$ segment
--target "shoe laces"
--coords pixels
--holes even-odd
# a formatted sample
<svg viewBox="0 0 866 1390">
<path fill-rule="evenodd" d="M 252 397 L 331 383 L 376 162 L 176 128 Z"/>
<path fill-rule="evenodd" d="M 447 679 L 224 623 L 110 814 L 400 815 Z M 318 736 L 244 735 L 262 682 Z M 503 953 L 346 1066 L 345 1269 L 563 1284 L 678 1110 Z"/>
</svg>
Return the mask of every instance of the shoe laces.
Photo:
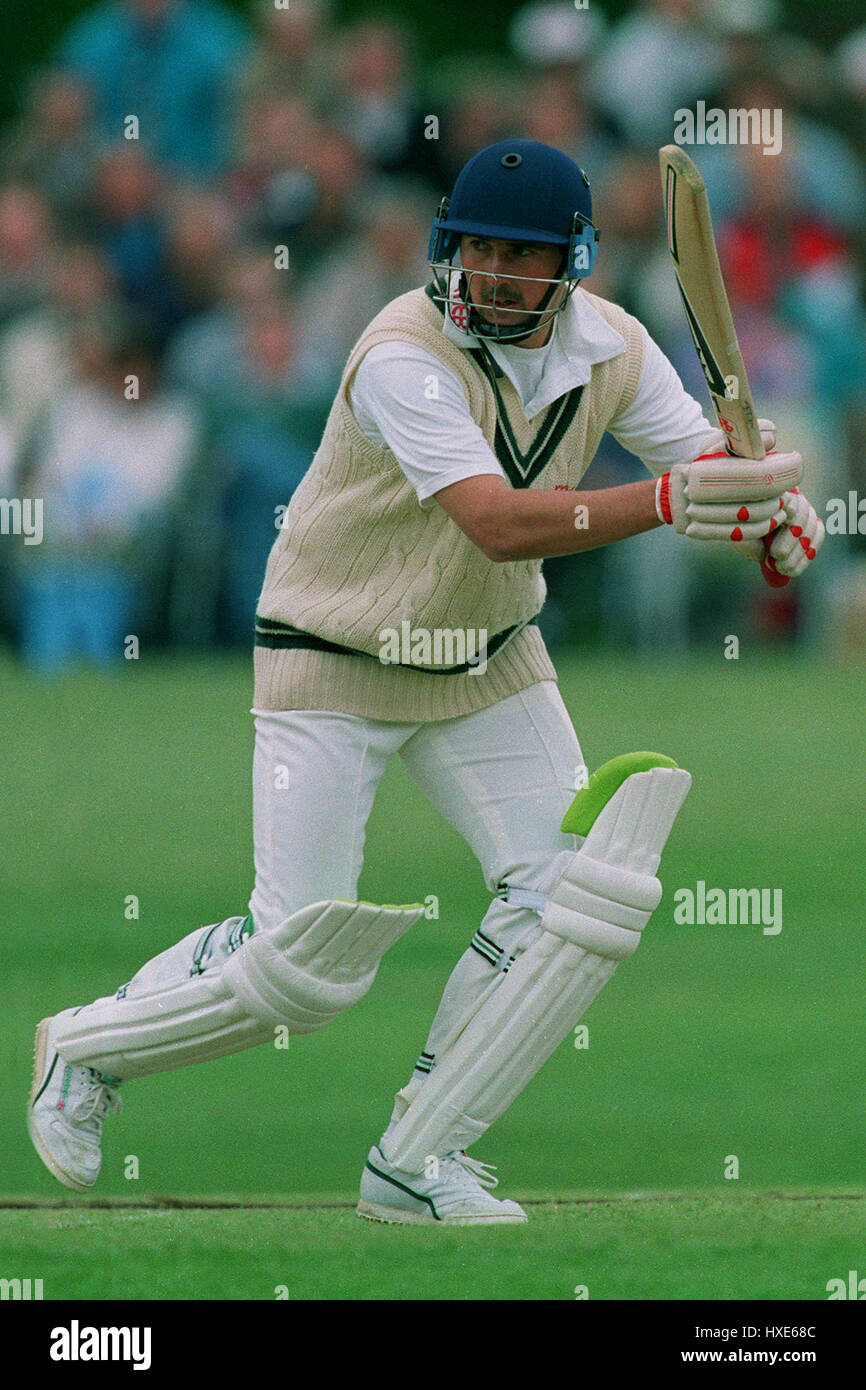
<svg viewBox="0 0 866 1390">
<path fill-rule="evenodd" d="M 465 1151 L 455 1151 L 445 1156 L 458 1164 L 476 1179 L 480 1185 L 488 1189 L 492 1189 L 498 1186 L 499 1180 L 496 1175 L 496 1169 L 495 1165 L 486 1164 L 469 1156 Z"/>
<path fill-rule="evenodd" d="M 122 1101 L 115 1087 L 104 1081 L 96 1071 L 88 1069 L 86 1079 L 79 1094 L 67 1108 L 67 1117 L 79 1128 L 91 1134 L 98 1140 L 101 1136 L 104 1121 L 109 1113 L 119 1113 L 122 1107 Z"/>
</svg>

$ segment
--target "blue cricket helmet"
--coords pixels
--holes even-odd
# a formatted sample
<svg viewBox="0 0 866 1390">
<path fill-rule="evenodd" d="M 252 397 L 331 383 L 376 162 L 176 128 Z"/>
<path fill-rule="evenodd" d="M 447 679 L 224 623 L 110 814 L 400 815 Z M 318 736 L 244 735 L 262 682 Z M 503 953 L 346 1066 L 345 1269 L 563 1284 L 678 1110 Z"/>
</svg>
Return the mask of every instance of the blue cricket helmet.
<svg viewBox="0 0 866 1390">
<path fill-rule="evenodd" d="M 599 234 L 592 221 L 592 203 L 589 181 L 582 168 L 561 151 L 535 141 L 514 138 L 489 146 L 472 157 L 458 175 L 451 197 L 441 200 L 431 233 L 429 251 L 437 299 L 451 302 L 453 262 L 463 235 L 562 246 L 564 255 L 560 278 L 549 282 L 550 289 L 531 320 L 507 329 L 497 329 L 469 309 L 471 332 L 512 342 L 532 333 L 561 310 L 578 281 L 591 274 L 597 254 Z M 558 285 L 568 287 L 556 309 L 548 309 Z"/>
</svg>

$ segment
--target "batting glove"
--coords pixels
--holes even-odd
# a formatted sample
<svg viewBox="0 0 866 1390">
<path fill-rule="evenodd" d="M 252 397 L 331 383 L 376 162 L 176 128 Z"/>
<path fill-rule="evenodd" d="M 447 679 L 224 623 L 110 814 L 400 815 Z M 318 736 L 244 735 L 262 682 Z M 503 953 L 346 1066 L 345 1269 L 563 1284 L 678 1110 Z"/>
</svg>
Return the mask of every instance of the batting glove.
<svg viewBox="0 0 866 1390">
<path fill-rule="evenodd" d="M 725 453 L 703 455 L 689 464 L 675 466 L 656 481 L 656 514 L 679 533 L 697 539 L 740 542 L 759 541 L 787 520 L 782 494 L 795 488 L 802 476 L 803 464 L 799 453 L 771 453 L 764 461 L 735 458 Z"/>
<path fill-rule="evenodd" d="M 806 497 L 795 488 L 784 494 L 785 523 L 774 538 L 769 547 L 769 564 L 778 573 L 792 578 L 799 576 L 813 561 L 824 540 L 825 534 L 824 523 Z"/>
</svg>

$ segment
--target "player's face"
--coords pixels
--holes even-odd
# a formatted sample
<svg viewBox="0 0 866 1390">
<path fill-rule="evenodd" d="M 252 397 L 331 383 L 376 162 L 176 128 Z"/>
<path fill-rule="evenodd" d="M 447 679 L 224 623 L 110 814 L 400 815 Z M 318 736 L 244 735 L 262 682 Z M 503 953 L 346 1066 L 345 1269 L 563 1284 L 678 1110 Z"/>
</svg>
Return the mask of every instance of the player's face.
<svg viewBox="0 0 866 1390">
<path fill-rule="evenodd" d="M 505 329 L 526 320 L 527 312 L 536 309 L 550 288 L 549 281 L 559 277 L 563 254 L 562 248 L 556 246 L 463 236 L 461 240 L 461 263 L 467 274 L 469 299 L 479 314 L 489 322 Z"/>
</svg>

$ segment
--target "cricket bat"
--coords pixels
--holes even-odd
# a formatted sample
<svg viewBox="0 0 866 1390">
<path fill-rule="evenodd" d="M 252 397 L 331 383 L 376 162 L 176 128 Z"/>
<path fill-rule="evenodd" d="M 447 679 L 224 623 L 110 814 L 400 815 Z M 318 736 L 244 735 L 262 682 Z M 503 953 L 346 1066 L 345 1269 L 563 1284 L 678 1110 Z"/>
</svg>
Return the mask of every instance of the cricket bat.
<svg viewBox="0 0 866 1390">
<path fill-rule="evenodd" d="M 751 393 L 730 310 L 717 253 L 705 185 L 696 165 L 680 146 L 666 144 L 659 152 L 668 244 L 683 305 L 719 425 L 727 437 L 729 451 L 741 457 L 763 459 L 765 454 Z M 767 537 L 760 571 L 773 588 L 788 584 L 790 577 L 779 574 L 768 551 L 771 538 Z"/>
</svg>

